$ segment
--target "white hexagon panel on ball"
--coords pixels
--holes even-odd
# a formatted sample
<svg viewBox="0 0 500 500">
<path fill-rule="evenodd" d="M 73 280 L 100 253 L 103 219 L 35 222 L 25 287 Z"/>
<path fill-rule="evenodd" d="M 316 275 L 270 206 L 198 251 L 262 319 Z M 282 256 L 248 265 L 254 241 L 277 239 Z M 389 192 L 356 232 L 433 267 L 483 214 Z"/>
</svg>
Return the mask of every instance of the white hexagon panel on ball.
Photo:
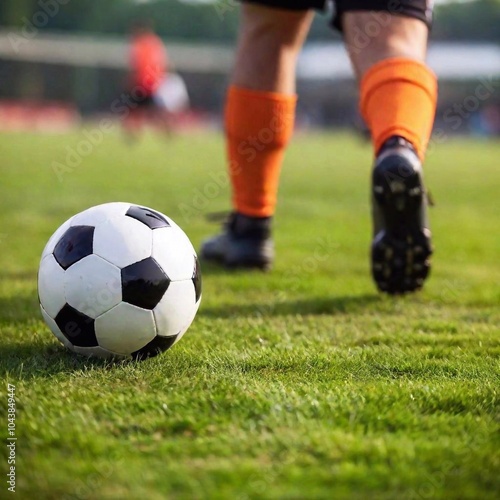
<svg viewBox="0 0 500 500">
<path fill-rule="evenodd" d="M 61 267 L 52 254 L 47 254 L 41 261 L 38 274 L 38 291 L 40 302 L 45 311 L 50 317 L 55 318 L 66 302 L 64 285 L 65 277 L 65 272 Z"/>
<path fill-rule="evenodd" d="M 156 335 L 156 331 L 154 319 L 152 311 L 140 308 L 124 302 L 118 305 L 95 320 L 95 328 L 96 336 L 99 346 L 109 351 L 122 355 L 129 355 L 142 348 L 154 339 Z"/>
<path fill-rule="evenodd" d="M 69 267 L 65 275 L 65 293 L 67 303 L 79 311 L 94 319 L 96 318 L 120 303 L 122 299 L 121 274 L 119 269 L 115 266 L 97 255 L 90 255 Z"/>
<path fill-rule="evenodd" d="M 163 297 L 154 310 L 154 314 L 157 327 L 158 335 L 163 336 L 174 336 L 186 330 L 191 324 L 195 316 L 199 306 L 200 301 L 196 299 L 196 293 L 194 284 L 192 280 L 187 280 L 183 281 L 171 282 Z"/>
<path fill-rule="evenodd" d="M 108 261 L 120 268 L 121 268 L 151 256 L 152 238 L 152 231 L 147 226 L 136 220 L 130 217 L 123 217 L 114 217 L 96 227 L 94 235 L 94 241 L 93 252 Z"/>
<path fill-rule="evenodd" d="M 153 242 L 152 255 L 172 281 L 180 281 L 190 279 L 192 276 L 194 258 L 196 253 L 189 239 L 183 231 L 176 226 L 158 229 L 153 232 Z"/>
<path fill-rule="evenodd" d="M 71 222 L 71 226 L 80 225 L 84 225 L 97 226 L 106 222 L 113 217 L 118 216 L 124 216 L 130 206 L 130 203 L 116 202 L 98 205 L 90 208 L 74 216 Z"/>
</svg>

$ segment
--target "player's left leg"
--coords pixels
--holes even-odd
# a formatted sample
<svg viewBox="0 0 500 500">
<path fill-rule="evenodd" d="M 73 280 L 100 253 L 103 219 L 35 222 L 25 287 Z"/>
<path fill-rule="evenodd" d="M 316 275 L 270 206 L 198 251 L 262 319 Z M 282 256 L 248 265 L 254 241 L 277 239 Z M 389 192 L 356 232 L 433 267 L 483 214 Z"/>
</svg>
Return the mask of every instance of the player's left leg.
<svg viewBox="0 0 500 500">
<path fill-rule="evenodd" d="M 426 195 L 423 183 L 421 165 L 430 136 L 435 114 L 437 94 L 436 77 L 425 63 L 429 22 L 426 0 L 401 0 L 397 3 L 384 0 L 339 0 L 339 4 L 347 6 L 341 18 L 346 43 L 360 86 L 360 103 L 361 111 L 371 133 L 376 158 L 372 178 L 372 190 L 374 237 L 372 245 L 372 273 L 379 289 L 392 294 L 409 292 L 421 288 L 430 268 L 431 241 L 426 215 Z M 390 5 L 398 10 L 390 12 Z"/>
<path fill-rule="evenodd" d="M 225 118 L 225 128 L 228 160 L 232 191 L 233 212 L 222 233 L 204 241 L 200 253 L 203 260 L 219 262 L 231 268 L 252 268 L 269 269 L 274 259 L 274 251 L 271 236 L 271 223 L 276 205 L 280 172 L 287 145 L 293 133 L 296 100 L 295 89 L 295 70 L 298 55 L 309 29 L 313 16 L 313 11 L 307 7 L 317 5 L 318 1 L 302 1 L 299 8 L 290 7 L 287 1 L 248 0 L 243 2 L 235 64 L 226 101 Z"/>
<path fill-rule="evenodd" d="M 151 111 L 153 104 L 152 96 L 143 96 L 134 98 L 132 92 L 131 95 L 129 93 L 129 111 L 123 120 L 123 128 L 127 143 L 130 144 L 137 142 L 142 131 L 150 119 Z"/>
<path fill-rule="evenodd" d="M 129 111 L 126 117 L 122 120 L 122 124 L 124 136 L 124 140 L 129 144 L 134 144 L 138 140 L 144 124 L 144 114 L 142 109 L 138 108 L 129 108 Z"/>
<path fill-rule="evenodd" d="M 155 105 L 151 110 L 151 122 L 155 125 L 157 129 L 164 137 L 169 139 L 173 137 L 174 131 L 174 116 L 167 110 L 157 105 Z"/>
</svg>

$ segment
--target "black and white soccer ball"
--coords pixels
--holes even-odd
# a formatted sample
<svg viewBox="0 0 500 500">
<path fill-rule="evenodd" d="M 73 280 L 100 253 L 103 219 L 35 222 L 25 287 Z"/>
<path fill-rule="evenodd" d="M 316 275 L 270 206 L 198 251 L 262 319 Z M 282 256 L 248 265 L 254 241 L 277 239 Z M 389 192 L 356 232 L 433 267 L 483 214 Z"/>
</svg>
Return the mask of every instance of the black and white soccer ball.
<svg viewBox="0 0 500 500">
<path fill-rule="evenodd" d="M 132 357 L 140 359 L 153 356 L 169 348 L 179 341 L 193 321 L 201 301 L 201 273 L 196 253 L 189 239 L 179 226 L 165 215 L 149 208 L 126 203 L 109 203 L 90 208 L 76 215 L 61 225 L 51 237 L 42 253 L 38 277 L 38 290 L 42 315 L 54 335 L 69 349 L 80 354 L 104 357 Z"/>
</svg>

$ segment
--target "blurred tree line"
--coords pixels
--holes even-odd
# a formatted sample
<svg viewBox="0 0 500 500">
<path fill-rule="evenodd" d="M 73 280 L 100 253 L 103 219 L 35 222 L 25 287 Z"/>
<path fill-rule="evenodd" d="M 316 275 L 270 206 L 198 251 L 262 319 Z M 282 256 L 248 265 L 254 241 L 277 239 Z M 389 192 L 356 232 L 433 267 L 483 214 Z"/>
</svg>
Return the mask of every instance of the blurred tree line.
<svg viewBox="0 0 500 500">
<path fill-rule="evenodd" d="M 132 20 L 136 18 L 150 18 L 154 20 L 156 29 L 161 35 L 170 39 L 189 41 L 210 40 L 216 42 L 226 42 L 234 40 L 236 34 L 238 21 L 238 9 L 236 0 L 216 0 L 212 3 L 197 4 L 193 2 L 172 0 L 0 0 L 0 25 L 22 27 L 31 24 L 42 30 L 83 31 L 110 34 L 125 34 Z M 468 2 L 441 4 L 436 7 L 432 38 L 436 40 L 489 41 L 500 42 L 500 0 L 477 0 Z M 333 33 L 322 16 L 316 16 L 310 39 L 329 39 L 340 36 Z"/>
</svg>

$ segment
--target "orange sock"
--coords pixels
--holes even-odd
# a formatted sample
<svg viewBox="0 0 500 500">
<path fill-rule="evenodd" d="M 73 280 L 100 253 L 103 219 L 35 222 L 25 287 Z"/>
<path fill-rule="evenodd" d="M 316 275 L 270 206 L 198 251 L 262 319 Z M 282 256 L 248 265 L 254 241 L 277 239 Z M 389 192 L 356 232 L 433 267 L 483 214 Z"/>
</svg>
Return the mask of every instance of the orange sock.
<svg viewBox="0 0 500 500">
<path fill-rule="evenodd" d="M 235 210 L 247 216 L 266 217 L 273 215 L 275 210 L 280 172 L 286 146 L 293 132 L 296 100 L 296 96 L 270 92 L 258 91 L 231 86 L 228 92 L 225 115 L 227 151 L 230 166 L 229 170 L 233 191 L 233 205 Z"/>
<path fill-rule="evenodd" d="M 433 72 L 423 63 L 408 58 L 391 58 L 382 61 L 371 67 L 364 76 L 361 82 L 361 112 L 370 130 L 376 154 L 387 139 L 395 135 L 401 136 L 413 144 L 421 160 L 423 160 L 432 129 L 436 109 L 437 93 L 437 81 Z"/>
</svg>

